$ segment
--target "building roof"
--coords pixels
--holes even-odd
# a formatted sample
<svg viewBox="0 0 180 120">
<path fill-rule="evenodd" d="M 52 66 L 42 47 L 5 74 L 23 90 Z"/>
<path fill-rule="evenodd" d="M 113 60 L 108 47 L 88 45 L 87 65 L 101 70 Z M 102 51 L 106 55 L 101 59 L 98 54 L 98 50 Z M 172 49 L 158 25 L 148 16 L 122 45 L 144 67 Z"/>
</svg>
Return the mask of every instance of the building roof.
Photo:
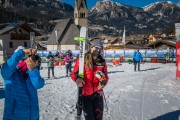
<svg viewBox="0 0 180 120">
<path fill-rule="evenodd" d="M 0 31 L 0 35 L 7 33 L 9 31 L 13 30 L 15 28 L 13 27 L 6 27 L 1 30 Z"/>
<path fill-rule="evenodd" d="M 144 35 L 129 35 L 131 36 L 127 36 L 126 39 L 128 41 L 140 41 L 145 40 L 143 39 L 148 37 Z"/>
<path fill-rule="evenodd" d="M 148 44 L 147 47 L 155 48 L 154 47 L 156 48 L 162 45 L 163 44 L 167 45 L 171 47 L 175 47 L 174 48 L 176 47 L 176 43 L 172 41 L 164 40 L 158 40 L 154 42 Z"/>
<path fill-rule="evenodd" d="M 125 46 L 124 44 L 116 45 L 112 44 L 104 49 L 107 49 L 105 50 L 110 49 L 124 49 L 124 47 L 127 49 L 149 49 L 150 47 L 139 44 L 135 44 L 131 41 L 126 41 Z"/>
<path fill-rule="evenodd" d="M 119 42 L 119 39 L 117 38 L 115 39 L 110 42 L 111 44 L 115 44 Z"/>
<path fill-rule="evenodd" d="M 161 35 L 159 34 L 152 34 L 148 37 L 155 37 L 153 38 L 157 39 L 161 38 Z"/>
<path fill-rule="evenodd" d="M 5 27 L 0 30 L 0 35 L 5 34 L 6 34 L 14 29 L 18 28 L 19 27 L 20 27 L 29 32 L 35 32 L 35 36 L 41 36 L 41 34 L 35 30 L 33 29 L 26 23 L 21 24 L 15 23 L 12 24 L 13 23 L 7 24 L 7 26 L 3 26 Z"/>
<path fill-rule="evenodd" d="M 56 44 L 65 45 L 71 45 L 69 44 L 73 45 L 71 44 L 79 45 L 79 42 L 74 40 L 74 37 L 78 37 L 80 33 L 80 30 L 78 26 L 76 25 L 75 24 L 73 20 L 74 19 L 64 19 L 60 21 L 59 21 L 55 27 L 49 38 L 47 42 L 47 45 L 58 45 Z M 57 37 L 56 39 L 55 31 L 57 31 Z M 57 38 L 57 42 L 56 40 Z"/>
<path fill-rule="evenodd" d="M 84 1 L 87 9 L 87 5 L 86 0 L 76 0 L 75 5 L 76 8 L 77 6 L 78 11 L 81 7 L 81 3 Z"/>
<path fill-rule="evenodd" d="M 125 46 L 125 48 L 128 49 L 148 49 L 151 47 L 142 46 L 144 45 L 132 44 L 128 44 L 126 45 Z M 117 45 L 119 46 L 115 45 L 111 45 L 105 48 L 106 50 L 111 49 L 124 49 L 124 46 L 124 45 Z"/>
<path fill-rule="evenodd" d="M 78 37 L 80 35 L 80 31 L 77 25 L 73 24 L 71 24 L 65 35 L 62 40 L 60 44 L 63 45 L 73 45 L 71 44 L 79 45 L 79 42 L 74 40 L 74 37 Z"/>
</svg>

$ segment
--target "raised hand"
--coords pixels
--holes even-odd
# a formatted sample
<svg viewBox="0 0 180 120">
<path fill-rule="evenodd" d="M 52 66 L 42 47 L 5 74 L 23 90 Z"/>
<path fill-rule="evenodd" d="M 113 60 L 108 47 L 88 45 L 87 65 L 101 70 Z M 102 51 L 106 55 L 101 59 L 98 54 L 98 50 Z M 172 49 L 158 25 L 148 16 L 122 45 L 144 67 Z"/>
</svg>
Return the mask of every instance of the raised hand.
<svg viewBox="0 0 180 120">
<path fill-rule="evenodd" d="M 83 87 L 85 84 L 84 80 L 80 78 L 77 78 L 76 83 L 78 87 Z"/>
<path fill-rule="evenodd" d="M 37 53 L 37 49 L 28 48 L 30 49 L 25 49 L 23 50 L 25 54 L 30 55 L 36 54 Z"/>
<path fill-rule="evenodd" d="M 25 61 L 27 65 L 27 67 L 31 72 L 37 65 L 38 64 L 34 62 L 30 56 L 29 59 L 28 57 L 26 61 Z"/>
<path fill-rule="evenodd" d="M 99 83 L 98 90 L 100 90 L 104 88 L 106 86 L 101 84 L 102 83 Z"/>
</svg>

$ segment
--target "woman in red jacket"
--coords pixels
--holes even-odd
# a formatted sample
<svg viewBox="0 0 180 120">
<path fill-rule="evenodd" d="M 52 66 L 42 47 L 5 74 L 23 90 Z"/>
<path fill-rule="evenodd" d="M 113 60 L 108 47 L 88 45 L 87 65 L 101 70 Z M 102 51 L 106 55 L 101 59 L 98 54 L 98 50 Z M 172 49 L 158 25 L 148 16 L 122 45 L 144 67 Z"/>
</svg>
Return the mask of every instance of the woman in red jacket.
<svg viewBox="0 0 180 120">
<path fill-rule="evenodd" d="M 106 85 L 108 81 L 107 68 L 106 61 L 102 58 L 103 48 L 103 44 L 98 40 L 94 40 L 89 51 L 85 54 L 85 59 L 84 74 L 84 78 L 82 79 L 78 77 L 79 61 L 79 59 L 78 58 L 75 64 L 74 69 L 71 75 L 72 80 L 75 81 L 78 87 L 84 87 L 82 88 L 83 104 L 83 108 L 85 119 L 86 120 L 102 120 L 103 118 L 103 111 L 104 107 L 103 98 L 103 89 Z M 102 78 L 104 78 L 100 80 L 97 75 L 97 73 L 103 73 L 104 76 Z"/>
</svg>

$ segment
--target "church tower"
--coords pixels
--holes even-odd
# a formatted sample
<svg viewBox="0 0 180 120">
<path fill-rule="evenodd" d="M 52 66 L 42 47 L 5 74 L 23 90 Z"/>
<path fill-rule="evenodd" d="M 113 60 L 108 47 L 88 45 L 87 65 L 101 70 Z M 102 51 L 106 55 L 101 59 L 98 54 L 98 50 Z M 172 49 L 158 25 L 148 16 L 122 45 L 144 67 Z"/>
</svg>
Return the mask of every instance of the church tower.
<svg viewBox="0 0 180 120">
<path fill-rule="evenodd" d="M 88 12 L 86 0 L 75 0 L 74 15 L 74 21 L 76 25 L 78 25 L 88 27 Z"/>
</svg>

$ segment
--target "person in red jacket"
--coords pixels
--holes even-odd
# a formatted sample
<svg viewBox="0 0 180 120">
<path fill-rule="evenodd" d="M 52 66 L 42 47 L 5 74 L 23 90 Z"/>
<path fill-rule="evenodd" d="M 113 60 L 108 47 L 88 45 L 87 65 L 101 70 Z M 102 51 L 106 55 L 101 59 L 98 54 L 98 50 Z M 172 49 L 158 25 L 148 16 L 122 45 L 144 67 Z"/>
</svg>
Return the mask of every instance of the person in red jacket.
<svg viewBox="0 0 180 120">
<path fill-rule="evenodd" d="M 78 75 L 79 64 L 79 60 L 78 58 L 75 64 L 74 69 L 72 72 L 71 77 L 73 81 L 75 81 L 78 87 L 84 87 L 82 88 L 83 104 L 83 108 L 85 120 L 102 120 L 103 118 L 103 111 L 104 107 L 103 98 L 103 89 L 107 84 L 109 78 L 108 78 L 106 61 L 104 60 L 102 56 L 103 52 L 103 44 L 99 41 L 101 40 L 94 40 L 90 47 L 90 49 L 85 55 L 84 77 L 83 79 L 79 78 Z M 100 80 L 96 75 L 97 72 L 100 72 L 104 74 L 103 80 L 101 82 Z"/>
</svg>

